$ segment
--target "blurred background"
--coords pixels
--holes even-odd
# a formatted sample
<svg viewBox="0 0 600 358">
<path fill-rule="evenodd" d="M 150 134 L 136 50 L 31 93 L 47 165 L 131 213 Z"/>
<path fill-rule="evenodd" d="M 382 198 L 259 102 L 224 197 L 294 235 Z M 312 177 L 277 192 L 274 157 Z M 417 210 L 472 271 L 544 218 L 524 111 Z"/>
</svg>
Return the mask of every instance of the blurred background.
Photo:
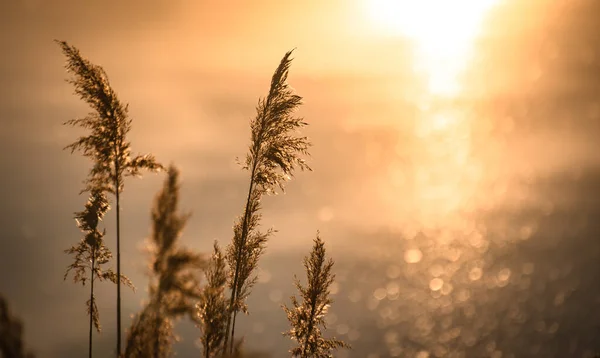
<svg viewBox="0 0 600 358">
<path fill-rule="evenodd" d="M 62 252 L 81 238 L 72 216 L 87 200 L 78 194 L 91 163 L 62 149 L 83 133 L 61 123 L 89 112 L 65 81 L 64 58 L 53 39 L 67 40 L 94 63 L 103 66 L 122 101 L 129 103 L 134 126 L 130 136 L 133 152 L 152 152 L 163 163 L 175 163 L 182 171 L 182 209 L 194 212 L 181 241 L 189 247 L 208 252 L 215 238 L 224 246 L 231 240 L 233 220 L 242 212 L 248 177 L 234 162 L 245 155 L 250 138 L 249 125 L 259 98 L 267 94 L 271 76 L 285 52 L 296 47 L 289 82 L 306 101 L 299 113 L 310 124 L 305 133 L 312 139 L 311 173 L 300 173 L 288 184 L 286 194 L 264 199 L 263 225 L 278 230 L 260 264 L 259 282 L 249 300 L 250 315 L 237 319 L 248 349 L 283 357 L 292 343 L 280 334 L 289 327 L 281 306 L 294 293 L 293 275 L 305 276 L 300 259 L 308 253 L 318 228 L 335 263 L 336 280 L 331 289 L 334 302 L 328 317 L 328 334 L 349 342 L 354 349 L 333 354 L 337 357 L 494 357 L 591 357 L 600 350 L 600 241 L 600 143 L 600 1 L 590 0 L 523 0 L 439 1 L 331 0 L 226 2 L 179 0 L 85 1 L 10 0 L 0 2 L 0 165 L 3 169 L 0 205 L 0 290 L 25 325 L 25 341 L 40 358 L 83 356 L 87 348 L 86 289 L 62 278 L 71 258 Z M 164 177 L 151 174 L 127 181 L 122 199 L 122 268 L 138 288 L 136 293 L 124 290 L 124 329 L 147 295 L 146 258 L 140 249 L 150 230 L 150 207 Z M 97 292 L 103 333 L 95 336 L 95 354 L 107 357 L 115 342 L 115 287 L 104 283 Z M 175 347 L 180 357 L 197 356 L 198 330 L 186 320 L 176 326 L 182 340 Z M 111 210 L 106 221 L 108 246 L 114 250 L 114 215 Z"/>
</svg>

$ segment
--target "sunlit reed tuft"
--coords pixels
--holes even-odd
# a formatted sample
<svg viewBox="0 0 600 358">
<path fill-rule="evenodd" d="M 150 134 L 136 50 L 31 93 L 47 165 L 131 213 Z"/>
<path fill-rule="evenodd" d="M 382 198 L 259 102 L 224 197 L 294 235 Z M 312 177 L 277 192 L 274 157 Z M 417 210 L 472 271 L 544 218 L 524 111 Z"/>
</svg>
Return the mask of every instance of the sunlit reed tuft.
<svg viewBox="0 0 600 358">
<path fill-rule="evenodd" d="M 333 283 L 335 276 L 331 271 L 334 263 L 332 259 L 326 260 L 326 250 L 318 232 L 310 256 L 304 257 L 304 265 L 307 275 L 307 286 L 302 286 L 296 277 L 295 284 L 300 294 L 301 303 L 295 296 L 291 297 L 292 307 L 282 306 L 291 325 L 291 329 L 284 334 L 297 342 L 297 346 L 291 349 L 292 356 L 304 358 L 312 357 L 323 358 L 333 358 L 331 351 L 338 348 L 349 348 L 348 344 L 334 338 L 330 339 L 324 338 L 322 330 L 326 329 L 325 317 L 332 301 L 329 297 L 329 286 Z"/>
<path fill-rule="evenodd" d="M 239 311 L 248 313 L 245 301 L 257 279 L 254 273 L 267 241 L 274 232 L 271 228 L 265 232 L 259 231 L 260 217 L 260 199 L 265 194 L 274 193 L 279 189 L 283 191 L 285 181 L 290 179 L 296 168 L 311 170 L 302 157 L 307 156 L 310 143 L 306 137 L 297 136 L 297 131 L 308 124 L 301 118 L 294 116 L 294 112 L 302 102 L 302 98 L 294 93 L 293 89 L 287 85 L 287 78 L 292 59 L 290 51 L 285 54 L 273 76 L 267 97 L 259 100 L 256 117 L 251 121 L 251 143 L 243 168 L 250 171 L 250 182 L 243 215 L 235 221 L 232 243 L 227 247 L 226 257 L 230 270 L 228 284 L 230 289 L 229 312 L 224 342 L 225 352 L 232 352 L 235 333 L 236 316 Z"/>
<path fill-rule="evenodd" d="M 66 67 L 67 71 L 73 74 L 74 78 L 68 80 L 75 88 L 75 93 L 94 110 L 85 117 L 66 121 L 65 125 L 78 126 L 90 131 L 89 135 L 81 137 L 66 147 L 72 151 L 79 151 L 94 162 L 85 183 L 84 191 L 98 191 L 114 194 L 116 198 L 116 232 L 117 276 L 121 276 L 120 257 L 120 207 L 119 194 L 123 191 L 124 183 L 124 176 L 139 176 L 142 169 L 153 171 L 157 171 L 163 168 L 155 159 L 153 155 L 148 154 L 131 157 L 130 143 L 127 139 L 127 135 L 131 129 L 132 121 L 128 113 L 128 105 L 123 105 L 110 85 L 108 77 L 103 68 L 82 57 L 78 49 L 63 41 L 57 41 L 67 59 Z M 117 282 L 117 356 L 121 351 L 121 286 Z"/>
<path fill-rule="evenodd" d="M 89 271 L 90 292 L 90 299 L 86 302 L 87 306 L 87 312 L 90 318 L 89 325 L 89 333 L 88 356 L 92 358 L 92 337 L 93 325 L 99 333 L 101 329 L 100 325 L 99 312 L 96 303 L 94 288 L 95 278 L 100 281 L 109 280 L 116 284 L 119 282 L 118 278 L 119 276 L 110 269 L 103 270 L 102 266 L 108 263 L 112 257 L 112 253 L 104 244 L 103 238 L 105 234 L 105 229 L 101 232 L 98 228 L 98 225 L 110 207 L 106 197 L 102 191 L 93 189 L 83 211 L 74 213 L 77 225 L 84 235 L 78 244 L 64 251 L 68 254 L 75 255 L 73 264 L 69 265 L 63 279 L 67 280 L 69 272 L 73 272 L 73 279 L 75 283 L 80 282 L 85 286 Z M 120 281 L 133 289 L 134 288 L 130 280 L 122 274 Z"/>
</svg>

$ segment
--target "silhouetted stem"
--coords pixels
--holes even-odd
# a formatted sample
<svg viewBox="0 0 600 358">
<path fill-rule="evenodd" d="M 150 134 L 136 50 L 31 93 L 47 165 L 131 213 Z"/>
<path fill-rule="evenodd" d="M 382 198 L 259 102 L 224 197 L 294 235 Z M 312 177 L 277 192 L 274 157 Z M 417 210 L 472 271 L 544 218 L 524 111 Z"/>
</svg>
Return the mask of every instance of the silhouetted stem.
<svg viewBox="0 0 600 358">
<path fill-rule="evenodd" d="M 254 145 L 254 158 L 252 167 L 250 184 L 247 199 L 242 227 L 242 242 L 236 256 L 236 267 L 234 275 L 233 288 L 231 294 L 230 305 L 230 309 L 232 308 L 234 302 L 237 297 L 237 288 L 241 257 L 247 234 L 248 229 L 249 209 L 256 171 L 257 166 L 260 155 L 260 148 L 264 131 L 264 124 L 261 128 Z M 224 345 L 224 353 L 226 353 L 232 316 L 233 315 L 235 323 L 235 317 L 237 313 L 237 309 L 229 312 L 228 321 Z M 263 109 L 262 118 L 264 119 L 267 113 L 267 109 L 271 102 L 273 89 L 271 86 L 267 100 L 267 101 Z M 230 353 L 233 352 L 234 333 L 232 328 Z"/>
<path fill-rule="evenodd" d="M 233 309 L 235 300 L 237 299 L 238 290 L 237 289 L 239 277 L 239 273 L 241 262 L 241 258 L 246 239 L 248 229 L 249 211 L 252 190 L 254 185 L 254 177 L 256 169 L 256 159 L 251 173 L 251 179 L 245 209 L 245 213 L 242 228 L 242 242 L 236 256 L 236 269 L 235 269 L 233 285 L 230 301 L 230 313 L 228 317 L 228 321 L 224 345 L 224 352 L 227 353 L 227 345 L 232 318 L 232 315 L 234 321 L 233 328 L 235 327 L 235 317 L 238 309 Z M 234 329 L 231 331 L 231 343 L 228 352 L 233 353 Z"/>
<path fill-rule="evenodd" d="M 232 333 L 231 331 L 231 334 L 232 338 L 230 344 L 230 354 L 233 354 L 234 340 L 235 332 L 236 320 L 237 314 L 237 310 L 233 312 Z"/>
<path fill-rule="evenodd" d="M 120 216 L 119 187 L 119 163 L 118 159 L 119 157 L 117 152 L 117 158 L 115 161 L 115 184 L 116 206 L 116 235 L 117 257 L 117 349 L 116 356 L 119 357 L 121 353 L 121 288 L 121 284 L 120 245 Z"/>
<path fill-rule="evenodd" d="M 161 319 L 160 310 L 162 298 L 162 295 L 159 289 L 156 305 L 155 312 L 156 315 L 155 324 L 156 333 L 154 335 L 154 358 L 159 358 L 160 336 L 160 329 Z"/>
<path fill-rule="evenodd" d="M 91 274 L 90 297 L 90 302 L 91 308 L 90 312 L 89 331 L 89 358 L 92 358 L 92 342 L 93 320 L 93 313 L 94 294 L 93 296 L 94 288 L 94 280 L 95 258 L 95 248 L 92 248 L 92 253 Z"/>
</svg>

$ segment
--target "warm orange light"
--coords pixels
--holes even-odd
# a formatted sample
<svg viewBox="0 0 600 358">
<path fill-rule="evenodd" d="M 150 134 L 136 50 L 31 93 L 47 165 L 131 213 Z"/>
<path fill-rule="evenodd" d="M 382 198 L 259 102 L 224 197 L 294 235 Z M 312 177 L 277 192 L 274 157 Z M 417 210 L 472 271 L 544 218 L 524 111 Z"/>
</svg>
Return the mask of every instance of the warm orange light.
<svg viewBox="0 0 600 358">
<path fill-rule="evenodd" d="M 368 13 L 374 25 L 384 34 L 406 36 L 414 42 L 418 52 L 415 70 L 424 72 L 428 77 L 429 90 L 433 94 L 454 94 L 459 90 L 458 77 L 468 59 L 473 39 L 477 36 L 482 19 L 487 10 L 498 0 L 369 0 L 366 3 Z"/>
</svg>

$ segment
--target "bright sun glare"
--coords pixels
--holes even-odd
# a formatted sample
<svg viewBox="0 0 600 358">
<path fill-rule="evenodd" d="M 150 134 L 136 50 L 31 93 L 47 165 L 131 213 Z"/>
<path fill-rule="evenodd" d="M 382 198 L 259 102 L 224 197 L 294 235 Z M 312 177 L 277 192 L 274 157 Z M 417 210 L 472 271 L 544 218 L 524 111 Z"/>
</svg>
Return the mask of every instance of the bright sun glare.
<svg viewBox="0 0 600 358">
<path fill-rule="evenodd" d="M 369 0 L 366 4 L 370 18 L 379 29 L 389 35 L 396 35 L 405 36 L 415 43 L 417 51 L 416 58 L 417 62 L 415 70 L 424 73 L 428 78 L 428 86 L 431 94 L 440 95 L 452 95 L 459 91 L 458 77 L 468 60 L 473 40 L 477 36 L 481 22 L 487 11 L 498 0 Z"/>
<path fill-rule="evenodd" d="M 414 150 L 416 158 L 414 183 L 411 189 L 415 205 L 413 215 L 421 222 L 431 224 L 469 208 L 480 178 L 480 163 L 472 156 L 470 119 L 460 111 L 447 108 L 432 108 L 427 102 L 435 103 L 438 98 L 450 98 L 458 96 L 462 90 L 459 77 L 470 63 L 476 37 L 480 35 L 483 19 L 498 0 L 362 0 L 371 25 L 379 36 L 404 37 L 414 45 L 414 70 L 428 80 L 422 110 L 416 121 L 415 132 L 417 139 Z M 393 163 L 390 170 L 400 170 L 401 164 Z M 398 205 L 392 201 L 391 207 Z M 392 194 L 391 200 L 396 200 Z"/>
</svg>

